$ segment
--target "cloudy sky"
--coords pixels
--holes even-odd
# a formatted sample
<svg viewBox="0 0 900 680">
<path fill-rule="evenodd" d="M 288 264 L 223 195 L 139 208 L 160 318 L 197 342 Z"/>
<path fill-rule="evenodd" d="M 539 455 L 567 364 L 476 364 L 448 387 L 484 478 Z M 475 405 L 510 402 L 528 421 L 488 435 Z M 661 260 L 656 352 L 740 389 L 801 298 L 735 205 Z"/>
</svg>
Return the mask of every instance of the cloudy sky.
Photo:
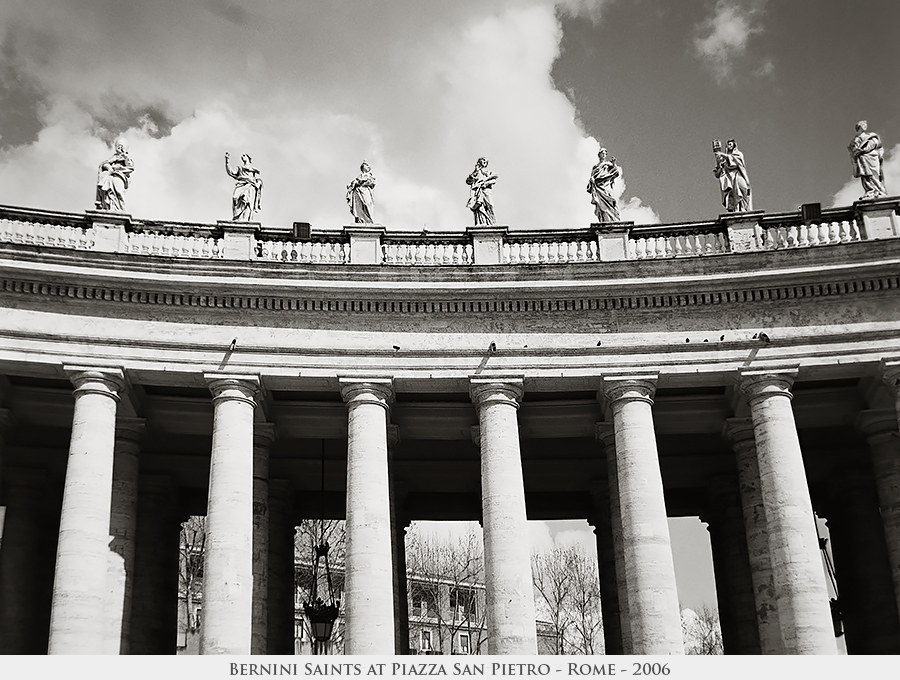
<svg viewBox="0 0 900 680">
<path fill-rule="evenodd" d="M 900 194 L 900 50 L 895 49 L 900 6 L 895 0 L 695 0 L 457 0 L 450 2 L 415 0 L 152 0 L 3 0 L 0 13 L 0 203 L 76 211 L 92 207 L 97 168 L 120 133 L 128 138 L 136 168 L 126 207 L 138 218 L 208 221 L 230 218 L 231 181 L 223 169 L 223 152 L 251 154 L 265 181 L 261 221 L 270 225 L 309 220 L 317 228 L 338 228 L 350 220 L 343 193 L 365 157 L 376 175 L 376 217 L 393 230 L 461 230 L 471 223 L 464 178 L 483 154 L 500 178 L 495 189 L 498 221 L 516 229 L 584 226 L 594 218 L 585 184 L 601 143 L 624 166 L 623 216 L 641 222 L 713 219 L 721 210 L 712 174 L 711 139 L 735 137 L 746 157 L 756 208 L 790 210 L 805 202 L 849 203 L 860 195 L 846 152 L 856 120 L 866 117 L 886 143 L 889 189 Z"/>
</svg>

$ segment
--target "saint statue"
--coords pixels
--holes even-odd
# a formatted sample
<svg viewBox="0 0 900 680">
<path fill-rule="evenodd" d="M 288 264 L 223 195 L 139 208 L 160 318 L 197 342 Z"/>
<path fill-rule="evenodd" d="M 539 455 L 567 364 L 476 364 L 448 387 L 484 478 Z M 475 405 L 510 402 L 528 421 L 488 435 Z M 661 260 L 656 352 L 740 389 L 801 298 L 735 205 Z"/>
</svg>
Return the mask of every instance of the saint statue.
<svg viewBox="0 0 900 680">
<path fill-rule="evenodd" d="M 606 148 L 600 148 L 598 156 L 598 162 L 593 166 L 586 190 L 590 194 L 596 216 L 599 223 L 620 222 L 620 217 L 616 200 L 614 196 L 612 186 L 615 179 L 621 176 L 622 171 L 615 158 L 608 159 L 608 152 Z"/>
<path fill-rule="evenodd" d="M 884 184 L 883 165 L 883 147 L 879 135 L 867 132 L 867 121 L 861 120 L 856 125 L 856 135 L 848 148 L 850 153 L 855 177 L 860 177 L 864 193 L 860 200 L 877 198 L 888 195 Z"/>
<path fill-rule="evenodd" d="M 125 194 L 129 186 L 130 176 L 134 169 L 134 164 L 128 153 L 127 139 L 121 138 L 115 142 L 115 152 L 113 156 L 102 163 L 99 168 L 96 190 L 95 205 L 98 210 L 125 212 L 124 204 Z"/>
<path fill-rule="evenodd" d="M 263 184 L 258 171 L 251 163 L 251 158 L 247 153 L 241 156 L 241 165 L 235 168 L 230 165 L 230 154 L 225 152 L 225 170 L 236 182 L 232 197 L 233 213 L 233 221 L 251 222 L 254 216 L 261 208 L 261 196 Z"/>
<path fill-rule="evenodd" d="M 735 140 L 731 139 L 727 141 L 725 151 L 722 151 L 721 143 L 717 138 L 713 143 L 713 150 L 716 164 L 714 170 L 714 176 L 719 179 L 722 203 L 725 208 L 726 212 L 745 212 L 752 211 L 752 201 L 751 188 L 745 165 L 744 157 L 737 147 Z"/>
<path fill-rule="evenodd" d="M 363 161 L 360 167 L 360 174 L 347 185 L 346 199 L 355 223 L 373 223 L 373 209 L 374 205 L 373 190 L 375 186 L 375 179 L 367 162 Z"/>
<path fill-rule="evenodd" d="M 489 174 L 487 170 L 488 162 L 486 158 L 482 157 L 477 160 L 475 168 L 466 179 L 466 183 L 470 186 L 470 195 L 466 206 L 473 212 L 475 225 L 496 225 L 492 195 L 492 188 L 498 177 L 493 174 Z"/>
</svg>

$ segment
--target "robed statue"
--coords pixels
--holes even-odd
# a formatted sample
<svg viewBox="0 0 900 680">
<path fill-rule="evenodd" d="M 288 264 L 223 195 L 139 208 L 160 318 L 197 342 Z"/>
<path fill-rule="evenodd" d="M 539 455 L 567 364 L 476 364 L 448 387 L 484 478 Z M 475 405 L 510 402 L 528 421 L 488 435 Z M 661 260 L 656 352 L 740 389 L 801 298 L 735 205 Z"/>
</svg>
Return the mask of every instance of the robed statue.
<svg viewBox="0 0 900 680">
<path fill-rule="evenodd" d="M 261 208 L 261 197 L 263 184 L 259 171 L 251 163 L 251 157 L 247 154 L 241 155 L 241 165 L 233 168 L 230 163 L 230 154 L 225 152 L 225 170 L 236 182 L 232 197 L 233 221 L 238 222 L 251 222 L 254 216 Z"/>
<path fill-rule="evenodd" d="M 124 212 L 125 195 L 130 184 L 130 176 L 134 169 L 134 164 L 128 153 L 128 143 L 123 137 L 115 141 L 115 151 L 113 156 L 101 163 L 99 168 L 96 188 L 95 207 L 99 210 Z"/>
<path fill-rule="evenodd" d="M 494 205 L 492 195 L 492 189 L 498 178 L 496 174 L 490 174 L 487 169 L 488 163 L 487 159 L 483 157 L 477 160 L 475 168 L 465 179 L 470 188 L 470 195 L 466 205 L 473 213 L 475 225 L 495 225 Z"/>
<path fill-rule="evenodd" d="M 375 186 L 375 179 L 367 162 L 363 161 L 360 167 L 360 174 L 347 185 L 346 199 L 351 213 L 354 218 L 355 223 L 374 223 L 373 214 L 374 203 L 373 190 Z"/>
<path fill-rule="evenodd" d="M 615 158 L 608 158 L 608 152 L 606 148 L 600 148 L 598 156 L 598 162 L 593 166 L 586 190 L 590 194 L 596 216 L 599 223 L 619 222 L 621 218 L 618 210 L 617 203 L 613 190 L 613 183 L 622 173 L 621 167 L 619 167 Z"/>
<path fill-rule="evenodd" d="M 853 167 L 854 177 L 860 178 L 864 193 L 860 200 L 877 198 L 887 195 L 884 181 L 883 166 L 883 146 L 878 134 L 867 132 L 867 121 L 861 120 L 856 125 L 856 135 L 848 147 Z"/>
<path fill-rule="evenodd" d="M 727 212 L 745 212 L 752 211 L 752 194 L 743 154 L 738 148 L 734 139 L 729 139 L 723 152 L 720 140 L 716 139 L 713 143 L 713 151 L 715 160 L 714 175 L 719 181 L 722 204 Z"/>
</svg>

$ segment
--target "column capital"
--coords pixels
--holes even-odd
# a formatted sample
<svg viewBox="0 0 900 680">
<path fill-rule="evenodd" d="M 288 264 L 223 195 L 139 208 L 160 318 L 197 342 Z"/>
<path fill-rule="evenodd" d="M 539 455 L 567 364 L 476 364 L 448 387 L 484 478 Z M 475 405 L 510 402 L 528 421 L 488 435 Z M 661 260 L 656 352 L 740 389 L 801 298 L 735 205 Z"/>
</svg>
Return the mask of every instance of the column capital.
<svg viewBox="0 0 900 680">
<path fill-rule="evenodd" d="M 278 436 L 276 429 L 275 424 L 270 422 L 255 422 L 253 426 L 253 438 L 254 448 L 269 448 L 277 440 Z"/>
<path fill-rule="evenodd" d="M 387 442 L 389 449 L 393 449 L 401 440 L 401 436 L 400 431 L 398 425 L 389 423 L 387 426 Z"/>
<path fill-rule="evenodd" d="M 492 403 L 505 403 L 518 409 L 524 394 L 524 380 L 523 376 L 493 377 L 485 377 L 471 376 L 469 380 L 470 384 L 470 397 L 478 408 Z"/>
<path fill-rule="evenodd" d="M 595 438 L 603 444 L 605 451 L 609 449 L 615 450 L 615 431 L 613 423 L 605 421 L 599 421 L 595 423 Z"/>
<path fill-rule="evenodd" d="M 882 374 L 882 381 L 894 390 L 895 395 L 900 394 L 900 357 L 883 358 L 881 362 Z"/>
<path fill-rule="evenodd" d="M 722 434 L 734 448 L 746 446 L 755 447 L 755 432 L 752 418 L 748 417 L 734 417 L 725 419 Z"/>
<path fill-rule="evenodd" d="M 382 407 L 387 411 L 394 400 L 393 377 L 365 377 L 339 376 L 340 392 L 342 397 L 348 408 L 354 407 L 364 403 L 376 404 Z"/>
<path fill-rule="evenodd" d="M 11 428 L 14 422 L 14 415 L 10 409 L 0 408 L 0 438 Z"/>
<path fill-rule="evenodd" d="M 260 379 L 259 375 L 245 374 L 213 373 L 205 373 L 203 376 L 213 396 L 213 402 L 222 401 L 242 401 L 256 407 L 255 397 L 260 393 Z"/>
<path fill-rule="evenodd" d="M 120 367 L 109 367 L 74 365 L 64 365 L 63 369 L 74 386 L 73 393 L 77 395 L 82 394 L 99 394 L 109 397 L 118 402 L 120 398 L 119 393 L 124 390 L 126 384 L 124 370 Z"/>
<path fill-rule="evenodd" d="M 738 369 L 739 376 L 738 383 L 741 390 L 747 396 L 748 402 L 751 406 L 756 402 L 772 396 L 785 396 L 791 400 L 793 395 L 790 390 L 798 373 L 798 366 L 792 365 L 783 367 L 761 368 L 744 368 Z"/>
<path fill-rule="evenodd" d="M 640 374 L 630 375 L 612 375 L 603 377 L 602 391 L 607 400 L 611 403 L 619 401 L 642 401 L 652 405 L 659 374 L 658 371 Z"/>
<path fill-rule="evenodd" d="M 856 422 L 856 427 L 866 438 L 869 444 L 898 438 L 898 422 L 896 409 L 871 409 L 860 411 Z"/>
</svg>

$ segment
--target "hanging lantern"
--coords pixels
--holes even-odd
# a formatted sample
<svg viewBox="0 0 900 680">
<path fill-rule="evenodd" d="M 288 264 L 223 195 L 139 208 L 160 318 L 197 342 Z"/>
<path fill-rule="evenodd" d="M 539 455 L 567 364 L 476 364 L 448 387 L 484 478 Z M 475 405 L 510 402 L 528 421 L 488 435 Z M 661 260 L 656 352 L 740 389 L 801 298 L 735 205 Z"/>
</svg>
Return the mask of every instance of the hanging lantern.
<svg viewBox="0 0 900 680">
<path fill-rule="evenodd" d="M 315 559 L 309 600 L 304 603 L 304 613 L 309 621 L 313 639 L 313 654 L 323 653 L 332 635 L 335 622 L 339 614 L 339 602 L 335 599 L 328 557 L 329 545 L 326 541 L 314 547 Z M 327 593 L 319 591 L 319 578 L 324 578 L 327 585 Z M 320 572 L 320 565 L 324 560 L 324 566 Z M 323 599 L 322 595 L 326 595 L 328 600 Z"/>
</svg>

